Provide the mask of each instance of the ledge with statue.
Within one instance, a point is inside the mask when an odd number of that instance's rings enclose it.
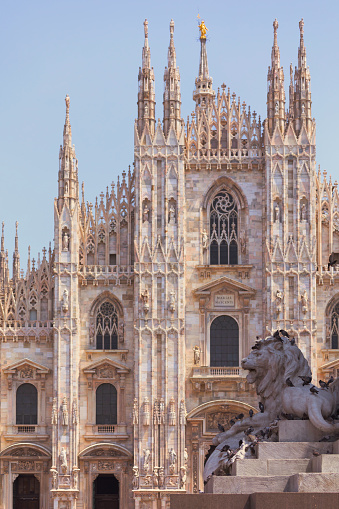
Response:
[[[274,504],[276,508],[313,508],[338,507],[339,499],[339,378],[319,382],[320,388],[312,383],[312,374],[307,361],[293,338],[289,338],[287,331],[279,330],[271,337],[256,341],[249,355],[241,363],[243,369],[248,371],[247,382],[254,385],[260,401],[258,413],[250,411],[248,416],[239,415],[228,430],[218,426],[221,431],[213,440],[212,451],[206,462],[204,471],[205,495],[186,495],[187,499],[179,500],[175,496],[171,497],[171,507],[194,508],[204,507],[242,509],[262,509]]]

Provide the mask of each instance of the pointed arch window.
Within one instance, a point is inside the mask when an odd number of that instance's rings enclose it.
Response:
[[[338,349],[339,347],[339,301],[334,307],[331,314],[331,349]]]
[[[37,390],[35,386],[28,383],[26,383],[19,386],[16,392],[16,425],[37,425]]]
[[[117,424],[117,390],[112,384],[108,383],[104,383],[99,385],[96,391],[96,424],[102,425],[113,424]]]
[[[214,319],[210,328],[210,367],[239,367],[239,327],[236,321],[231,316],[223,315]]]
[[[214,198],[211,204],[210,211],[210,265],[234,265],[238,264],[238,208],[233,196],[227,190],[221,190]]]
[[[106,301],[102,303],[97,312],[96,319],[96,349],[101,350],[113,350],[118,348],[118,316],[117,311],[114,305],[110,301]]]

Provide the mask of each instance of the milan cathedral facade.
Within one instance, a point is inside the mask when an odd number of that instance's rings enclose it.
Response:
[[[54,204],[54,246],[35,261],[29,258],[26,272],[20,270],[17,234],[11,272],[2,228],[0,259],[0,429],[1,509],[132,509],[168,509],[170,493],[203,491],[202,475],[205,457],[219,424],[227,428],[235,415],[258,409],[256,396],[240,364],[258,335],[264,337],[281,327],[294,337],[318,377],[326,379],[339,373],[338,317],[339,310],[339,216],[338,184],[316,169],[315,122],[311,113],[310,73],[306,63],[303,20],[299,23],[300,37],[296,68],[290,70],[289,101],[286,105],[284,77],[277,38],[278,22],[274,21],[274,38],[268,75],[267,118],[263,121],[223,85],[215,91],[209,71],[205,35],[201,30],[199,71],[193,94],[194,112],[186,124],[181,115],[180,75],[176,62],[173,20],[170,25],[168,63],[164,73],[163,120],[156,121],[154,79],[148,36],[148,21],[138,79],[138,115],[135,123],[133,171],[129,170],[92,204],[85,204],[84,189],[79,192],[78,165],[72,140],[69,112],[70,100],[66,96],[66,118],[59,158],[58,195]]]

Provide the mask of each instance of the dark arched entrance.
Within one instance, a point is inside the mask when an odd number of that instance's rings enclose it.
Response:
[[[102,474],[95,479],[93,488],[94,500],[93,509],[119,509],[119,482],[114,475],[110,475]]]
[[[39,509],[40,505],[40,484],[37,478],[33,475],[19,475],[15,480],[13,484],[13,509]]]
[[[239,367],[239,328],[237,323],[231,316],[223,315],[214,319],[210,328],[210,366],[215,367]]]

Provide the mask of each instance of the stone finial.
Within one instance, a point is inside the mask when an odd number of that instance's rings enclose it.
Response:
[[[148,21],[149,20],[145,19],[144,24],[144,30],[145,38],[148,38]]]
[[[300,35],[301,39],[303,38],[304,32],[304,23],[303,18],[302,18],[299,23]]]

